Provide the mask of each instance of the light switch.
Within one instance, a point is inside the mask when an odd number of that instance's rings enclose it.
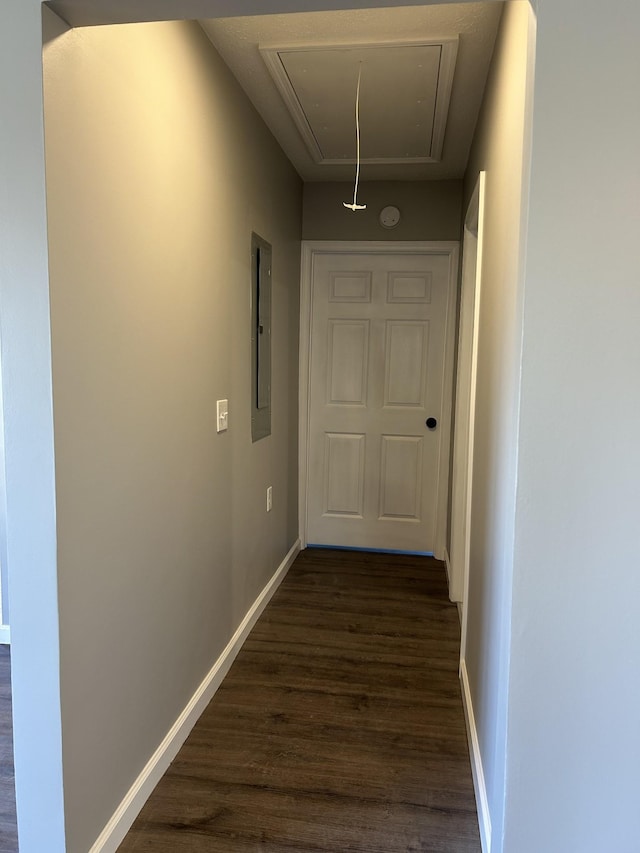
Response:
[[[228,430],[228,399],[217,400],[217,433]]]

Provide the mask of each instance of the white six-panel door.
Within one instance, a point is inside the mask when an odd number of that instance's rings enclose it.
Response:
[[[306,518],[308,543],[315,544],[425,552],[434,552],[442,473],[449,466],[442,461],[443,429],[448,449],[450,390],[446,383],[445,358],[451,307],[452,265],[456,261],[451,253],[364,252],[316,253],[312,263],[309,336],[307,484]],[[429,417],[438,421],[434,429],[425,424]]]

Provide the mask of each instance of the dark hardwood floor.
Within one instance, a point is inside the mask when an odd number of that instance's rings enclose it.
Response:
[[[0,645],[0,853],[17,853],[18,849],[16,815],[14,777],[10,666],[10,646]]]
[[[459,622],[455,606],[449,602],[443,565],[429,558],[309,549],[300,555],[245,644],[226,679],[119,848],[119,853],[292,853],[306,851],[329,853],[480,853],[480,844],[458,677]]]

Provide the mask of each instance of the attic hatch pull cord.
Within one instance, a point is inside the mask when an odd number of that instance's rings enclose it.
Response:
[[[356,170],[353,203],[343,202],[343,206],[353,211],[366,209],[366,204],[357,204],[357,196],[360,168],[360,135],[359,112],[360,89],[362,66],[362,61],[360,61],[356,93],[355,110],[356,140],[357,155],[356,160]]]

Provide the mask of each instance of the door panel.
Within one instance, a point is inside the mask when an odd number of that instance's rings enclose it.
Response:
[[[424,407],[426,398],[426,377],[427,373],[429,325],[428,321],[417,321],[395,320],[386,322],[385,367],[385,385],[384,406]]]
[[[431,282],[432,278],[430,273],[415,273],[411,275],[392,272],[388,274],[389,287],[388,288],[388,303],[419,303],[428,304],[431,300]]]
[[[348,404],[355,405],[366,405],[366,398],[369,362],[368,355],[369,333],[369,320],[362,321],[331,319],[328,323],[329,338],[328,343],[328,383],[327,402],[332,405]]]
[[[371,273],[364,271],[358,273],[348,274],[350,273],[330,272],[329,302],[336,302],[367,303],[371,301]]]
[[[349,516],[362,519],[364,496],[364,466],[365,436],[361,434],[345,434],[325,433],[324,515]]]
[[[311,300],[309,436],[308,459],[307,540],[314,544],[431,552],[434,548],[439,483],[438,478],[442,429],[428,430],[424,422],[429,416],[440,420],[443,410],[445,348],[451,260],[449,254],[398,254],[390,253],[319,254],[314,257]]]
[[[421,512],[422,460],[423,438],[414,436],[388,436],[382,436],[380,499],[379,518],[419,521]]]

